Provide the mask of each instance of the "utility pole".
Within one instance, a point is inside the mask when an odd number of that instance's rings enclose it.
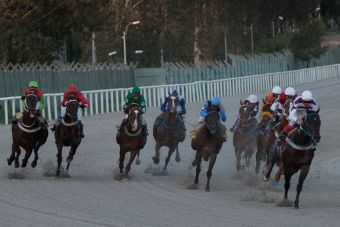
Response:
[[[253,27],[252,23],[250,27],[251,33],[251,53],[254,54],[254,48],[253,33]]]
[[[96,62],[96,53],[95,38],[95,34],[96,33],[92,32],[92,63],[95,64]]]
[[[224,30],[224,46],[225,58],[225,62],[227,62],[228,49],[227,48],[227,37],[226,30]]]
[[[270,22],[272,23],[272,50],[274,53],[274,49],[275,37],[275,26],[274,21]]]

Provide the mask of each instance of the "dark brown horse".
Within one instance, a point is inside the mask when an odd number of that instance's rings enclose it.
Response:
[[[304,114],[302,123],[295,131],[291,132],[287,139],[286,138],[286,143],[282,149],[282,160],[284,172],[285,180],[284,188],[285,187],[284,199],[283,201],[284,203],[288,201],[288,191],[290,187],[290,182],[292,175],[293,175],[300,170],[300,174],[298,183],[297,188],[297,192],[296,197],[294,202],[294,206],[296,209],[299,208],[299,197],[302,190],[303,183],[305,179],[308,174],[312,160],[314,156],[315,146],[319,142],[321,137],[320,132],[321,121],[318,112],[310,112]]]
[[[116,140],[120,147],[120,151],[119,164],[120,172],[123,173],[124,163],[126,153],[130,151],[131,152],[130,156],[129,161],[125,169],[125,177],[128,177],[128,174],[131,168],[131,165],[137,155],[139,156],[140,150],[144,148],[147,140],[147,136],[142,134],[142,112],[140,106],[136,104],[132,104],[130,107],[128,116],[127,123],[122,125],[117,134]]]
[[[183,121],[177,112],[177,107],[179,103],[177,97],[170,97],[168,101],[167,110],[165,114],[161,114],[156,120],[153,129],[153,135],[156,141],[155,150],[155,155],[156,156],[152,157],[154,164],[158,164],[160,160],[159,158],[160,154],[160,147],[165,146],[169,148],[168,155],[165,160],[165,164],[163,170],[165,171],[167,167],[171,157],[173,153],[178,146],[179,142],[183,142],[185,138],[185,129]]]
[[[31,94],[26,96],[26,106],[23,111],[18,123],[12,123],[12,139],[13,139],[11,156],[7,160],[10,166],[14,160],[16,169],[20,166],[19,161],[19,157],[21,152],[20,147],[24,148],[26,152],[24,159],[23,158],[21,167],[26,167],[29,159],[34,149],[34,159],[31,164],[32,167],[35,168],[37,164],[38,156],[38,151],[41,146],[45,143],[48,137],[48,131],[46,127],[42,127],[37,118],[36,103],[37,105],[38,100],[36,95]]]
[[[259,172],[260,166],[262,161],[267,163],[268,158],[268,154],[270,149],[271,143],[270,145],[268,141],[272,126],[273,112],[270,108],[272,104],[268,103],[270,104],[264,104],[261,114],[261,120],[258,126],[259,131],[258,134],[257,143],[256,164],[255,171],[257,175]]]
[[[255,151],[257,144],[257,137],[258,133],[257,126],[257,120],[251,116],[252,110],[251,106],[244,104],[240,102],[241,105],[239,111],[239,124],[236,129],[233,136],[233,145],[235,148],[235,153],[237,162],[236,167],[237,172],[242,168],[249,167],[250,162],[251,158]],[[243,153],[243,158],[242,156]]]
[[[195,138],[192,138],[191,145],[192,149],[196,150],[195,158],[191,165],[196,166],[196,176],[194,182],[197,186],[199,174],[201,170],[201,164],[202,158],[206,161],[208,161],[210,157],[208,172],[207,170],[207,178],[208,178],[205,189],[206,191],[210,191],[210,179],[212,175],[212,170],[216,160],[218,154],[221,149],[224,142],[223,137],[224,132],[220,132],[220,128],[219,123],[220,124],[219,110],[211,109],[210,111],[209,109],[203,126],[198,126],[202,128],[200,128],[195,135]]]
[[[55,142],[57,146],[58,153],[57,154],[57,161],[58,165],[57,167],[56,176],[60,176],[60,168],[62,160],[62,151],[64,146],[71,146],[70,151],[68,156],[66,160],[67,164],[66,170],[68,171],[70,164],[72,161],[77,149],[80,144],[82,139],[80,135],[80,126],[77,120],[77,116],[79,104],[75,98],[71,96],[69,100],[66,105],[66,112],[64,117],[59,124],[55,127]]]

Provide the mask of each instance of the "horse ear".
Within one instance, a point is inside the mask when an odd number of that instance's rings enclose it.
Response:
[[[316,112],[318,114],[319,114],[320,108],[320,106]]]
[[[240,105],[242,105],[243,104],[241,99],[240,101]]]
[[[262,98],[262,102],[265,103],[265,99]]]

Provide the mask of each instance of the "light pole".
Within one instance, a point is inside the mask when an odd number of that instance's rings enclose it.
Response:
[[[136,25],[140,23],[140,21],[136,21],[128,23],[124,31],[123,32],[123,37],[122,35],[123,43],[123,48],[124,58],[124,62],[125,66],[127,64],[127,60],[126,45],[126,37],[128,29],[129,26],[132,25]]]

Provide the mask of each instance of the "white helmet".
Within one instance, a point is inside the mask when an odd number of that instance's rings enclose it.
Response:
[[[246,99],[251,103],[253,103],[253,104],[258,102],[258,99],[256,95],[252,94]]]
[[[272,90],[272,93],[276,94],[280,94],[282,90],[281,87],[277,86],[274,86]]]
[[[285,90],[285,95],[290,96],[295,96],[296,94],[295,89],[291,87],[287,87]]]
[[[313,98],[311,91],[307,90],[305,90],[304,92],[303,90],[302,96],[302,100],[305,101],[311,101]]]

